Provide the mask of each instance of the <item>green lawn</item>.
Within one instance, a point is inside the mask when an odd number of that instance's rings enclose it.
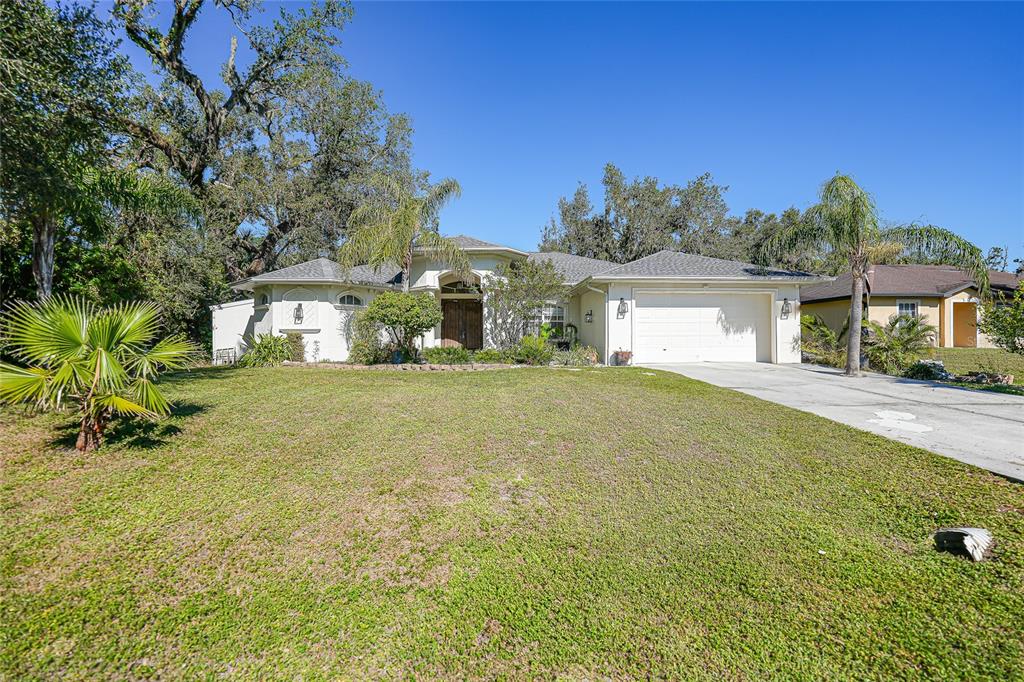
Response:
[[[3,458],[1,677],[5,679],[467,677],[925,678],[1021,678],[1024,661],[1024,486],[935,455],[757,399],[668,374],[631,369],[586,370],[523,369],[470,373],[351,372],[319,368],[207,370],[174,379],[169,388],[181,413],[161,426],[123,431],[99,453],[83,457],[68,448],[64,421],[0,411],[0,452]],[[978,564],[933,551],[929,534],[940,525],[989,527],[998,539],[994,560]]]
[[[1011,353],[1001,349],[971,348],[935,348],[935,358],[943,361],[946,369],[954,374],[965,374],[970,371],[982,371],[987,373],[1014,374],[1014,384],[1024,384],[1024,356]]]

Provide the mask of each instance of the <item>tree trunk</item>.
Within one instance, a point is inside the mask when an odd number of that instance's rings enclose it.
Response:
[[[52,296],[53,283],[56,225],[49,212],[44,211],[35,215],[32,220],[33,232],[32,265],[33,275],[37,289],[37,296],[40,301]]]
[[[103,421],[102,417],[93,418],[87,415],[82,417],[80,424],[80,429],[76,444],[76,449],[81,452],[85,453],[93,451],[99,447],[102,441],[103,425]]]
[[[402,284],[404,293],[409,293],[410,287],[411,268],[412,260],[412,255],[411,250],[403,257],[402,270]]]
[[[853,377],[860,375],[860,360],[864,283],[863,272],[858,268],[853,268],[852,275],[850,321],[848,332],[847,347],[847,357],[845,375]]]

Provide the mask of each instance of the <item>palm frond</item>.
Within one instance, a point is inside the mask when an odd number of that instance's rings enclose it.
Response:
[[[128,416],[138,416],[150,418],[155,418],[161,415],[149,409],[118,394],[112,393],[98,396],[94,402],[97,407],[103,409],[109,409],[118,414]]]
[[[873,242],[879,227],[877,211],[872,197],[849,176],[838,173],[822,186],[819,203],[811,212],[811,217],[830,233],[829,242],[838,250],[854,250],[864,244]]]
[[[461,186],[454,178],[446,178],[431,186],[423,198],[422,212],[422,222],[431,224],[438,216],[442,208],[452,200],[461,197]]]
[[[875,264],[884,264],[897,258],[904,252],[905,248],[902,243],[891,241],[883,240],[866,246],[865,252],[868,258],[868,262]]]
[[[932,225],[907,225],[887,229],[879,236],[884,240],[901,244],[905,248],[914,250],[920,253],[930,255],[936,260],[963,270],[971,277],[981,294],[987,297],[989,293],[988,268],[981,250],[971,242],[946,229]]]
[[[47,365],[53,362],[81,357],[87,352],[89,321],[95,310],[93,306],[83,300],[56,296],[38,304],[20,302],[14,305],[4,317],[3,324],[10,351],[17,357],[31,364]]]
[[[98,388],[103,391],[115,392],[123,387],[127,382],[129,378],[125,369],[118,361],[114,353],[102,346],[94,349],[89,359],[89,365]]]
[[[132,355],[126,363],[126,367],[141,377],[150,378],[162,369],[183,369],[189,367],[198,351],[198,347],[180,335],[164,338],[149,349],[140,351]]]
[[[175,218],[195,218],[199,212],[199,206],[192,194],[182,187],[158,174],[142,172],[134,168],[108,168],[101,169],[91,168],[84,169],[80,176],[82,186],[77,194],[85,201],[91,201],[95,205],[77,207],[91,213],[97,213],[102,210],[102,205],[108,205],[149,214]]]
[[[39,405],[46,403],[49,389],[50,372],[43,368],[23,368],[0,362],[0,400],[9,403],[35,403]]]
[[[428,258],[443,264],[455,274],[464,280],[468,281],[472,275],[471,265],[469,259],[458,243],[431,230],[421,232],[417,245]]]
[[[130,388],[130,393],[135,399],[136,403],[155,415],[163,416],[170,413],[172,406],[153,382],[148,379],[140,378],[134,382]]]
[[[158,307],[154,303],[144,302],[130,302],[121,304],[109,310],[107,314],[114,318],[118,327],[116,342],[135,347],[151,342],[156,336],[160,327],[160,316]]]
[[[81,392],[90,384],[92,378],[88,366],[79,359],[62,361],[54,364],[51,368],[51,385],[50,390],[54,394],[53,401],[58,404],[63,401],[64,396]]]

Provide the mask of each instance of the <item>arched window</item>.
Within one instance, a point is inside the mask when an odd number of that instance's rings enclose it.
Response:
[[[269,305],[270,299],[269,301],[269,296],[266,294],[262,294],[260,298],[260,305]]]
[[[352,294],[346,294],[339,296],[338,301],[339,305],[350,306],[362,306],[363,302],[361,298]]]

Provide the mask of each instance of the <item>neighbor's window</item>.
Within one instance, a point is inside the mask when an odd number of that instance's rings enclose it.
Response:
[[[901,301],[897,303],[899,315],[905,315],[911,317],[918,317],[918,302],[914,301]]]
[[[269,305],[269,297],[267,294],[263,294],[260,298],[260,305]]]
[[[362,299],[354,295],[350,294],[346,294],[339,297],[338,302],[340,305],[353,306],[362,306],[363,304]]]

